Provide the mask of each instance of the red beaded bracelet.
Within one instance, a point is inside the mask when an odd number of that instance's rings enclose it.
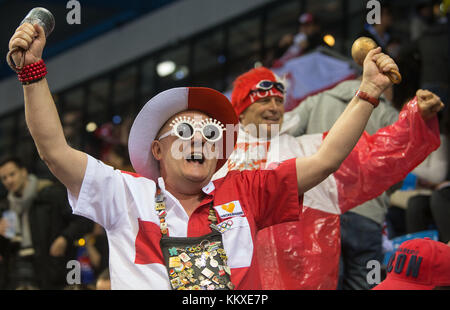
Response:
[[[380,100],[376,98],[371,96],[365,92],[358,90],[355,95],[360,98],[371,103],[374,107],[375,109],[379,104]]]
[[[18,75],[19,80],[23,85],[27,85],[33,83],[34,83],[44,78],[47,73],[46,67],[44,62],[42,59],[36,63],[30,64],[24,67],[17,73]]]

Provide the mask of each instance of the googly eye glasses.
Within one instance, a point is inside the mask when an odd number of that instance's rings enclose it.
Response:
[[[254,92],[257,91],[267,91],[273,88],[274,87],[282,93],[284,94],[285,92],[285,85],[279,82],[275,82],[267,80],[261,80],[255,87],[252,91]]]
[[[177,117],[171,122],[170,126],[172,129],[160,136],[158,140],[160,140],[171,135],[173,135],[183,140],[188,140],[192,139],[196,131],[200,131],[205,139],[209,142],[216,142],[220,140],[223,135],[223,131],[226,130],[223,124],[219,121],[211,118],[202,120],[203,121],[198,122],[193,119],[189,117]]]

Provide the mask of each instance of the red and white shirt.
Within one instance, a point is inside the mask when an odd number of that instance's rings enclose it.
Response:
[[[170,237],[195,237],[207,234],[211,231],[208,218],[210,201],[212,201],[219,222],[231,218],[233,223],[231,228],[223,233],[223,242],[231,272],[231,280],[237,289],[261,289],[259,269],[254,263],[255,257],[254,246],[257,230],[283,222],[298,220],[300,208],[298,197],[297,178],[294,159],[282,163],[272,170],[238,171],[231,172],[225,177],[211,182],[201,190],[207,195],[190,217],[189,217],[177,199],[169,192],[165,190],[162,177],[158,181],[166,198],[167,223]],[[78,199],[69,193],[69,201],[74,213],[88,218],[102,225],[107,232],[110,256],[109,258],[112,289],[171,289],[168,277],[159,243],[161,238],[158,215],[155,209],[155,197],[156,185],[154,181],[141,176],[116,170],[88,155],[88,163]]]

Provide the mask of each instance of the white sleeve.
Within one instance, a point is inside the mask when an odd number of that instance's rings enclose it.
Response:
[[[445,136],[441,134],[441,144],[439,148],[435,151],[430,154],[425,160],[412,171],[412,173],[425,180],[434,184],[438,184],[444,181],[447,174],[448,161],[447,146],[447,140]]]
[[[73,211],[73,213],[87,218],[103,226],[105,229],[110,230],[118,226],[125,217],[127,208],[127,202],[125,185],[123,176],[121,172],[117,170],[88,155],[88,161],[84,177],[78,199],[68,191],[68,199]]]

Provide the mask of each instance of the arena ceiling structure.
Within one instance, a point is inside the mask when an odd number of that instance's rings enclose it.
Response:
[[[56,0],[46,0],[42,1],[32,0],[0,0],[0,18],[2,26],[0,30],[0,42],[8,42],[11,36],[29,11],[35,7],[43,7],[49,10],[55,16],[55,29],[49,37],[44,55],[48,59],[74,46],[81,44],[105,33],[115,28],[120,27],[129,22],[143,15],[180,0],[153,0],[149,1],[137,0],[90,0],[86,1]],[[74,2],[78,2],[80,7],[80,23],[69,24],[67,20],[67,16],[75,7]],[[0,80],[13,74],[5,61],[2,61],[0,67]],[[8,47],[6,43],[0,46],[0,55],[6,55]]]

